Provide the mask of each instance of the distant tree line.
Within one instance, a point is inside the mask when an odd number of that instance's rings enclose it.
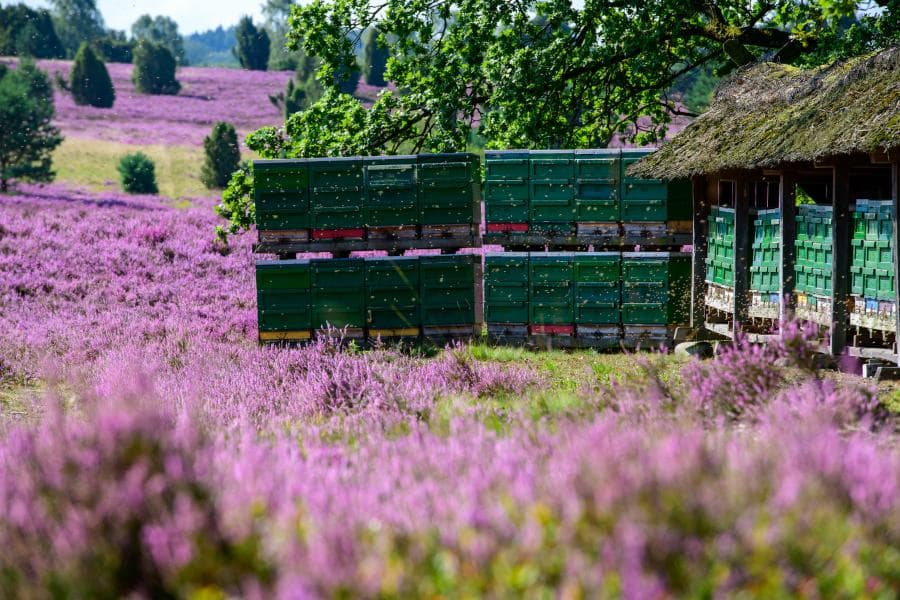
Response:
[[[0,7],[0,55],[15,56],[31,56],[37,58],[65,58],[65,50],[57,34],[49,11],[43,9],[35,10],[23,4]]]
[[[84,42],[90,44],[97,55],[104,62],[133,63],[136,46],[141,42],[148,42],[165,48],[174,57],[177,67],[191,64],[241,67],[254,70],[294,70],[297,75],[286,95],[295,99],[294,106],[307,105],[321,95],[309,74],[309,61],[302,50],[287,48],[288,18],[296,0],[265,0],[262,7],[265,20],[257,24],[249,17],[243,17],[237,25],[181,36],[176,21],[166,16],[141,15],[135,22],[128,33],[107,28],[95,0],[48,0],[52,10],[33,9],[23,4],[0,7],[0,55],[27,56],[38,58],[74,58]],[[371,85],[382,86],[386,84],[384,76],[389,53],[376,28],[370,27],[360,35],[353,31],[358,58],[356,63],[334,75],[335,82],[343,92],[353,94],[361,77]]]

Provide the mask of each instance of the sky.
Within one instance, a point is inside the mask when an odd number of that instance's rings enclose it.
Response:
[[[215,28],[220,25],[224,27],[234,24],[244,15],[251,15],[255,21],[262,21],[261,10],[262,0],[205,0],[201,1],[191,0],[97,0],[97,5],[103,15],[107,27],[130,32],[131,26],[142,14],[169,16],[177,22],[182,35]],[[50,3],[45,0],[1,0],[4,5],[22,2],[32,7],[48,8]]]

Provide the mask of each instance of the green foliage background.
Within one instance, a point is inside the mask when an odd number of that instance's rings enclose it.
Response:
[[[603,148],[617,138],[640,145],[660,141],[675,115],[696,113],[706,107],[717,78],[754,61],[767,60],[801,65],[822,63],[900,43],[900,0],[879,0],[875,11],[868,0],[621,0],[613,3],[587,0],[578,7],[568,0],[437,0],[417,1],[318,0],[291,8],[287,46],[318,61],[316,77],[323,90],[321,97],[305,109],[287,116],[284,126],[263,128],[247,137],[248,146],[264,158],[275,158],[461,151],[474,141],[488,148]],[[384,77],[395,85],[383,90],[370,108],[339,85],[342,76],[356,68],[356,49],[363,33],[377,26],[389,54]],[[236,193],[248,184],[238,180],[219,211],[233,218],[232,229],[245,227],[250,197]]]
[[[178,93],[181,87],[176,78],[176,60],[166,47],[144,40],[135,45],[133,57],[134,68],[132,74],[132,79],[137,90],[142,93],[173,95]]]
[[[236,38],[236,45],[234,49],[234,53],[243,68],[251,70],[267,70],[270,52],[270,40],[267,32],[262,28],[257,28],[253,23],[250,17],[243,17],[240,21],[235,32]]]

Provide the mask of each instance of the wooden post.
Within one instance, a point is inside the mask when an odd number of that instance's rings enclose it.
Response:
[[[690,328],[698,328],[704,325],[705,318],[705,295],[706,263],[708,244],[708,222],[710,210],[709,200],[707,196],[707,179],[703,176],[695,176],[692,181],[693,224],[692,231],[692,277],[690,307]]]
[[[796,178],[794,172],[781,172],[779,179],[779,207],[781,216],[780,239],[779,243],[780,251],[780,266],[779,279],[780,309],[779,320],[781,325],[793,319],[796,300],[794,293],[795,277],[796,203]]]
[[[830,352],[833,356],[839,356],[843,353],[847,340],[847,307],[849,287],[849,261],[851,252],[850,239],[851,230],[850,223],[850,193],[849,168],[846,163],[838,162],[832,168],[833,230],[832,253],[832,302]]]
[[[900,216],[900,160],[895,160],[891,165],[891,176],[892,196],[894,212],[893,227],[893,260],[894,276],[895,298],[895,352],[898,352],[896,362],[900,367],[900,343],[898,343],[898,334],[900,334],[900,293],[900,250],[900,228],[898,228],[898,216]]]
[[[732,311],[733,317],[733,332],[737,332],[740,327],[748,318],[748,308],[749,300],[748,296],[749,284],[748,278],[750,261],[749,252],[749,241],[750,219],[749,209],[750,197],[750,181],[746,174],[737,176],[735,187],[735,202],[734,265],[734,295]]]

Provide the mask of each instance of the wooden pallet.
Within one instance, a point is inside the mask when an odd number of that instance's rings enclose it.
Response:
[[[455,252],[463,248],[476,248],[481,246],[481,237],[478,224],[455,227],[454,229],[438,228],[379,228],[366,231],[362,239],[333,238],[329,239],[311,239],[309,235],[294,235],[290,232],[259,231],[258,244],[253,248],[256,253],[273,254],[284,257],[292,257],[299,253],[313,253],[326,252],[338,255],[346,255],[352,252],[367,251],[375,251],[400,252],[417,249],[436,249],[446,252]]]
[[[500,245],[509,250],[541,250],[546,248],[558,250],[577,250],[592,247],[597,250],[629,251],[637,246],[649,250],[679,250],[684,246],[691,244],[692,235],[688,234],[676,234],[653,237],[648,237],[621,235],[581,235],[577,234],[567,235],[548,235],[535,233],[492,232],[483,234],[483,245]]]

